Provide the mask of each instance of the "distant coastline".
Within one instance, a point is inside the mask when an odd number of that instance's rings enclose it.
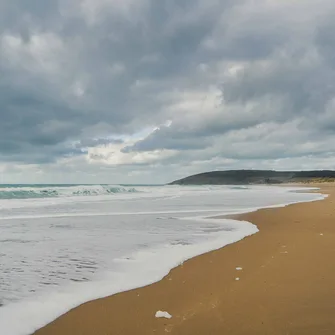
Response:
[[[172,182],[168,185],[237,185],[270,184],[303,183],[307,184],[312,183],[316,183],[335,182],[335,171],[329,170],[301,171],[285,171],[263,170],[228,170],[226,171],[215,171],[202,173],[190,176]]]

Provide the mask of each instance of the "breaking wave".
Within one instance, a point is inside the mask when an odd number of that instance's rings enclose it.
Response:
[[[37,185],[28,185],[26,186],[15,187],[11,186],[5,186],[0,187],[0,199],[28,199],[45,198],[62,197],[85,196],[110,195],[124,193],[136,193],[141,191],[133,187],[128,187],[116,185],[93,185],[59,186]]]

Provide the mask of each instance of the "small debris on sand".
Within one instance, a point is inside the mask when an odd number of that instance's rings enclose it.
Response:
[[[172,314],[171,316],[168,312],[164,311],[160,311],[160,310],[156,312],[155,317],[158,318],[165,318],[169,319],[172,318]]]

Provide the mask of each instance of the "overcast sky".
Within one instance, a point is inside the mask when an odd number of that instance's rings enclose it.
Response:
[[[335,0],[56,0],[2,0],[0,4],[0,170],[3,183],[163,183],[195,173],[219,169],[251,168],[264,169],[335,169]]]

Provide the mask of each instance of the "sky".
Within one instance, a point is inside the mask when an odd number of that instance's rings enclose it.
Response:
[[[1,0],[0,5],[0,183],[165,183],[189,175],[207,171],[245,168],[286,170],[335,169],[335,0],[46,0]]]

